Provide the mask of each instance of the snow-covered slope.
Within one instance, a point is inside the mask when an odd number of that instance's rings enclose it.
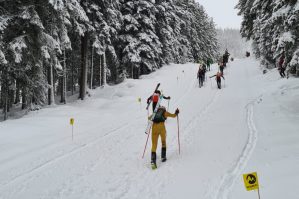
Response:
[[[8,121],[0,123],[0,199],[36,198],[93,199],[142,198],[146,199],[201,198],[213,199],[230,198],[252,198],[255,192],[245,192],[241,174],[253,171],[258,171],[261,188],[261,195],[266,198],[284,198],[286,189],[288,198],[295,198],[299,193],[296,189],[298,182],[299,141],[298,106],[299,94],[298,79],[280,79],[276,70],[263,75],[256,61],[249,59],[230,62],[224,74],[223,89],[217,90],[215,79],[207,79],[203,88],[198,88],[196,76],[197,64],[170,65],[139,80],[127,80],[122,84],[95,90],[89,99],[62,106],[58,106],[33,112],[21,119]],[[153,172],[150,168],[150,142],[147,148],[145,159],[141,158],[146,139],[144,132],[147,124],[146,100],[158,82],[161,82],[161,89],[166,96],[170,95],[169,111],[173,112],[178,107],[181,112],[179,116],[181,149],[181,154],[178,154],[177,133],[177,119],[170,119],[166,122],[167,134],[167,151],[168,161],[162,164],[158,157],[158,169]],[[72,116],[75,120],[73,141],[69,121]],[[216,74],[217,66],[212,66],[212,71],[208,72],[208,76]],[[164,106],[168,106],[167,101],[163,101]],[[140,105],[138,101],[140,96],[142,100]],[[160,154],[160,144],[157,152]],[[282,185],[285,190],[279,190]]]

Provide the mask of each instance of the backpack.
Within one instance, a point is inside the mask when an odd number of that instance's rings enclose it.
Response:
[[[159,98],[159,94],[155,93],[152,95],[152,101],[154,102],[158,102]]]
[[[154,124],[155,123],[165,122],[166,118],[164,116],[165,110],[166,112],[165,108],[161,108],[162,107],[158,108],[158,109],[153,120]]]

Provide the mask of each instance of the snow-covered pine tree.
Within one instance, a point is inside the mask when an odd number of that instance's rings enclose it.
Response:
[[[170,63],[182,63],[179,58],[179,52],[178,48],[180,43],[179,40],[179,31],[176,31],[176,29],[179,29],[179,25],[182,21],[176,14],[175,10],[175,6],[172,0],[158,0],[160,1],[156,1],[156,7],[157,11],[156,14],[156,18],[160,20],[158,20],[156,25],[157,35],[159,38],[163,46],[162,49],[162,59],[163,63],[169,64]]]
[[[125,70],[128,75],[132,78],[138,78],[142,74],[146,74],[156,69],[161,67],[162,59],[161,61],[162,49],[162,45],[156,33],[155,29],[157,20],[155,16],[156,11],[155,6],[151,1],[147,0],[143,0],[137,1],[129,0],[123,2],[121,6],[121,11],[123,15],[123,26],[119,36],[119,40],[120,44],[119,48],[121,49],[120,56],[121,63]]]
[[[291,66],[291,72],[296,72],[296,67],[299,67],[298,58],[298,53],[299,39],[298,35],[299,23],[298,25],[299,17],[299,2],[295,0],[277,0],[273,1],[249,0],[240,0],[236,7],[240,10],[238,14],[243,15],[243,20],[241,30],[241,34],[248,39],[252,39],[255,53],[260,59],[261,57],[262,64],[268,67],[275,67],[277,61],[282,54],[286,56],[285,62],[286,66]]]
[[[206,30],[208,33],[208,39],[206,43],[207,51],[206,49],[207,54],[205,55],[206,57],[205,61],[210,60],[215,60],[218,56],[219,58],[219,45],[220,45],[217,39],[217,34],[215,26],[216,26],[213,20],[212,19],[208,19],[206,26],[207,27]]]
[[[179,55],[178,59],[180,63],[185,63],[190,61],[194,61],[194,57],[193,57],[191,44],[189,38],[190,40],[190,29],[191,29],[190,25],[190,21],[193,15],[189,12],[188,7],[188,1],[184,0],[178,0],[176,1],[175,2],[175,13],[178,18],[177,22],[175,30],[175,34],[178,38],[179,44],[177,49]]]
[[[4,31],[3,42],[5,49],[7,49],[7,59],[9,67],[9,73],[8,78],[10,78],[11,85],[17,85],[21,87],[17,89],[23,94],[22,101],[23,99],[23,108],[27,107],[27,105],[42,105],[45,103],[47,90],[46,78],[43,72],[43,64],[41,60],[42,55],[40,50],[42,45],[43,39],[45,36],[45,30],[38,13],[42,12],[43,6],[40,4],[36,5],[36,1],[28,1],[24,2],[16,1],[11,1],[6,3],[2,4],[6,11],[10,13],[12,17],[7,27]],[[10,86],[10,88],[15,88],[15,86]]]
[[[95,78],[101,76],[100,80],[98,80],[97,85],[103,85],[103,82],[107,82],[102,77],[108,73],[111,82],[118,82],[119,62],[115,47],[118,39],[118,33],[121,28],[121,14],[119,9],[120,5],[119,1],[102,1],[94,1],[91,5],[87,13],[95,30],[92,35],[91,42],[96,54],[95,59],[101,65],[94,67],[95,73]],[[102,60],[105,55],[105,62],[104,64]],[[105,70],[103,68],[105,64],[107,66]],[[106,71],[105,74],[102,72]]]
[[[5,112],[9,110],[13,103],[18,103],[22,100],[23,108],[48,104],[54,104],[54,95],[61,93],[61,102],[66,102],[66,93],[69,89],[74,95],[77,84],[80,87],[79,96],[83,100],[86,94],[88,68],[90,72],[88,77],[90,85],[100,86],[108,82],[116,83],[127,77],[139,78],[139,76],[155,70],[165,63],[183,63],[197,59],[202,59],[213,56],[216,52],[216,44],[214,23],[207,16],[202,7],[193,1],[179,0],[159,0],[155,1],[147,0],[136,1],[130,0],[117,0],[113,1],[97,0],[29,0],[19,1],[8,0],[0,2],[0,71],[1,99],[0,107],[6,106]]]
[[[272,13],[272,19],[274,24],[276,24],[275,31],[275,37],[273,38],[275,46],[271,47],[274,49],[275,47],[275,59],[278,60],[279,56],[284,52],[286,59],[286,65],[290,67],[290,72],[294,73],[299,71],[299,62],[298,58],[299,46],[299,2],[294,0],[289,1],[286,0],[282,1],[277,1],[273,2],[273,7],[274,13]]]

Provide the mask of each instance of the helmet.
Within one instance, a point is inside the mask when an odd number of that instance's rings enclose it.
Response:
[[[166,110],[166,107],[162,106],[159,106],[159,110],[160,109]]]

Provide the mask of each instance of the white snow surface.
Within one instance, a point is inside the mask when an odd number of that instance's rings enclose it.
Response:
[[[283,198],[294,199],[298,198],[299,160],[299,89],[298,78],[281,79],[276,69],[263,75],[258,62],[252,59],[243,59],[230,62],[224,73],[223,89],[218,90],[214,79],[208,79],[203,88],[198,88],[196,76],[198,65],[190,63],[183,65],[168,65],[153,73],[138,80],[129,79],[118,85],[93,90],[89,99],[61,106],[54,106],[30,113],[23,118],[0,123],[0,199],[52,199],[56,198],[71,199],[180,199],[184,198],[193,199],[201,198],[208,199],[258,198],[256,191],[246,192],[241,174],[257,171],[259,179],[261,198],[279,199]],[[176,107],[180,109],[179,119],[181,154],[178,153],[177,119],[169,118],[166,123],[167,133],[167,162],[162,163],[160,159],[160,139],[158,149],[158,169],[153,171],[150,167],[150,140],[147,148],[145,158],[141,159],[146,139],[145,129],[147,124],[146,100],[158,82],[162,83],[160,88],[166,96],[170,95],[169,111],[173,113]],[[73,141],[69,120],[75,118]],[[208,76],[216,74],[217,68],[214,64]],[[164,99],[163,103],[167,108],[168,104]],[[140,105],[138,101],[140,96],[142,100]]]

